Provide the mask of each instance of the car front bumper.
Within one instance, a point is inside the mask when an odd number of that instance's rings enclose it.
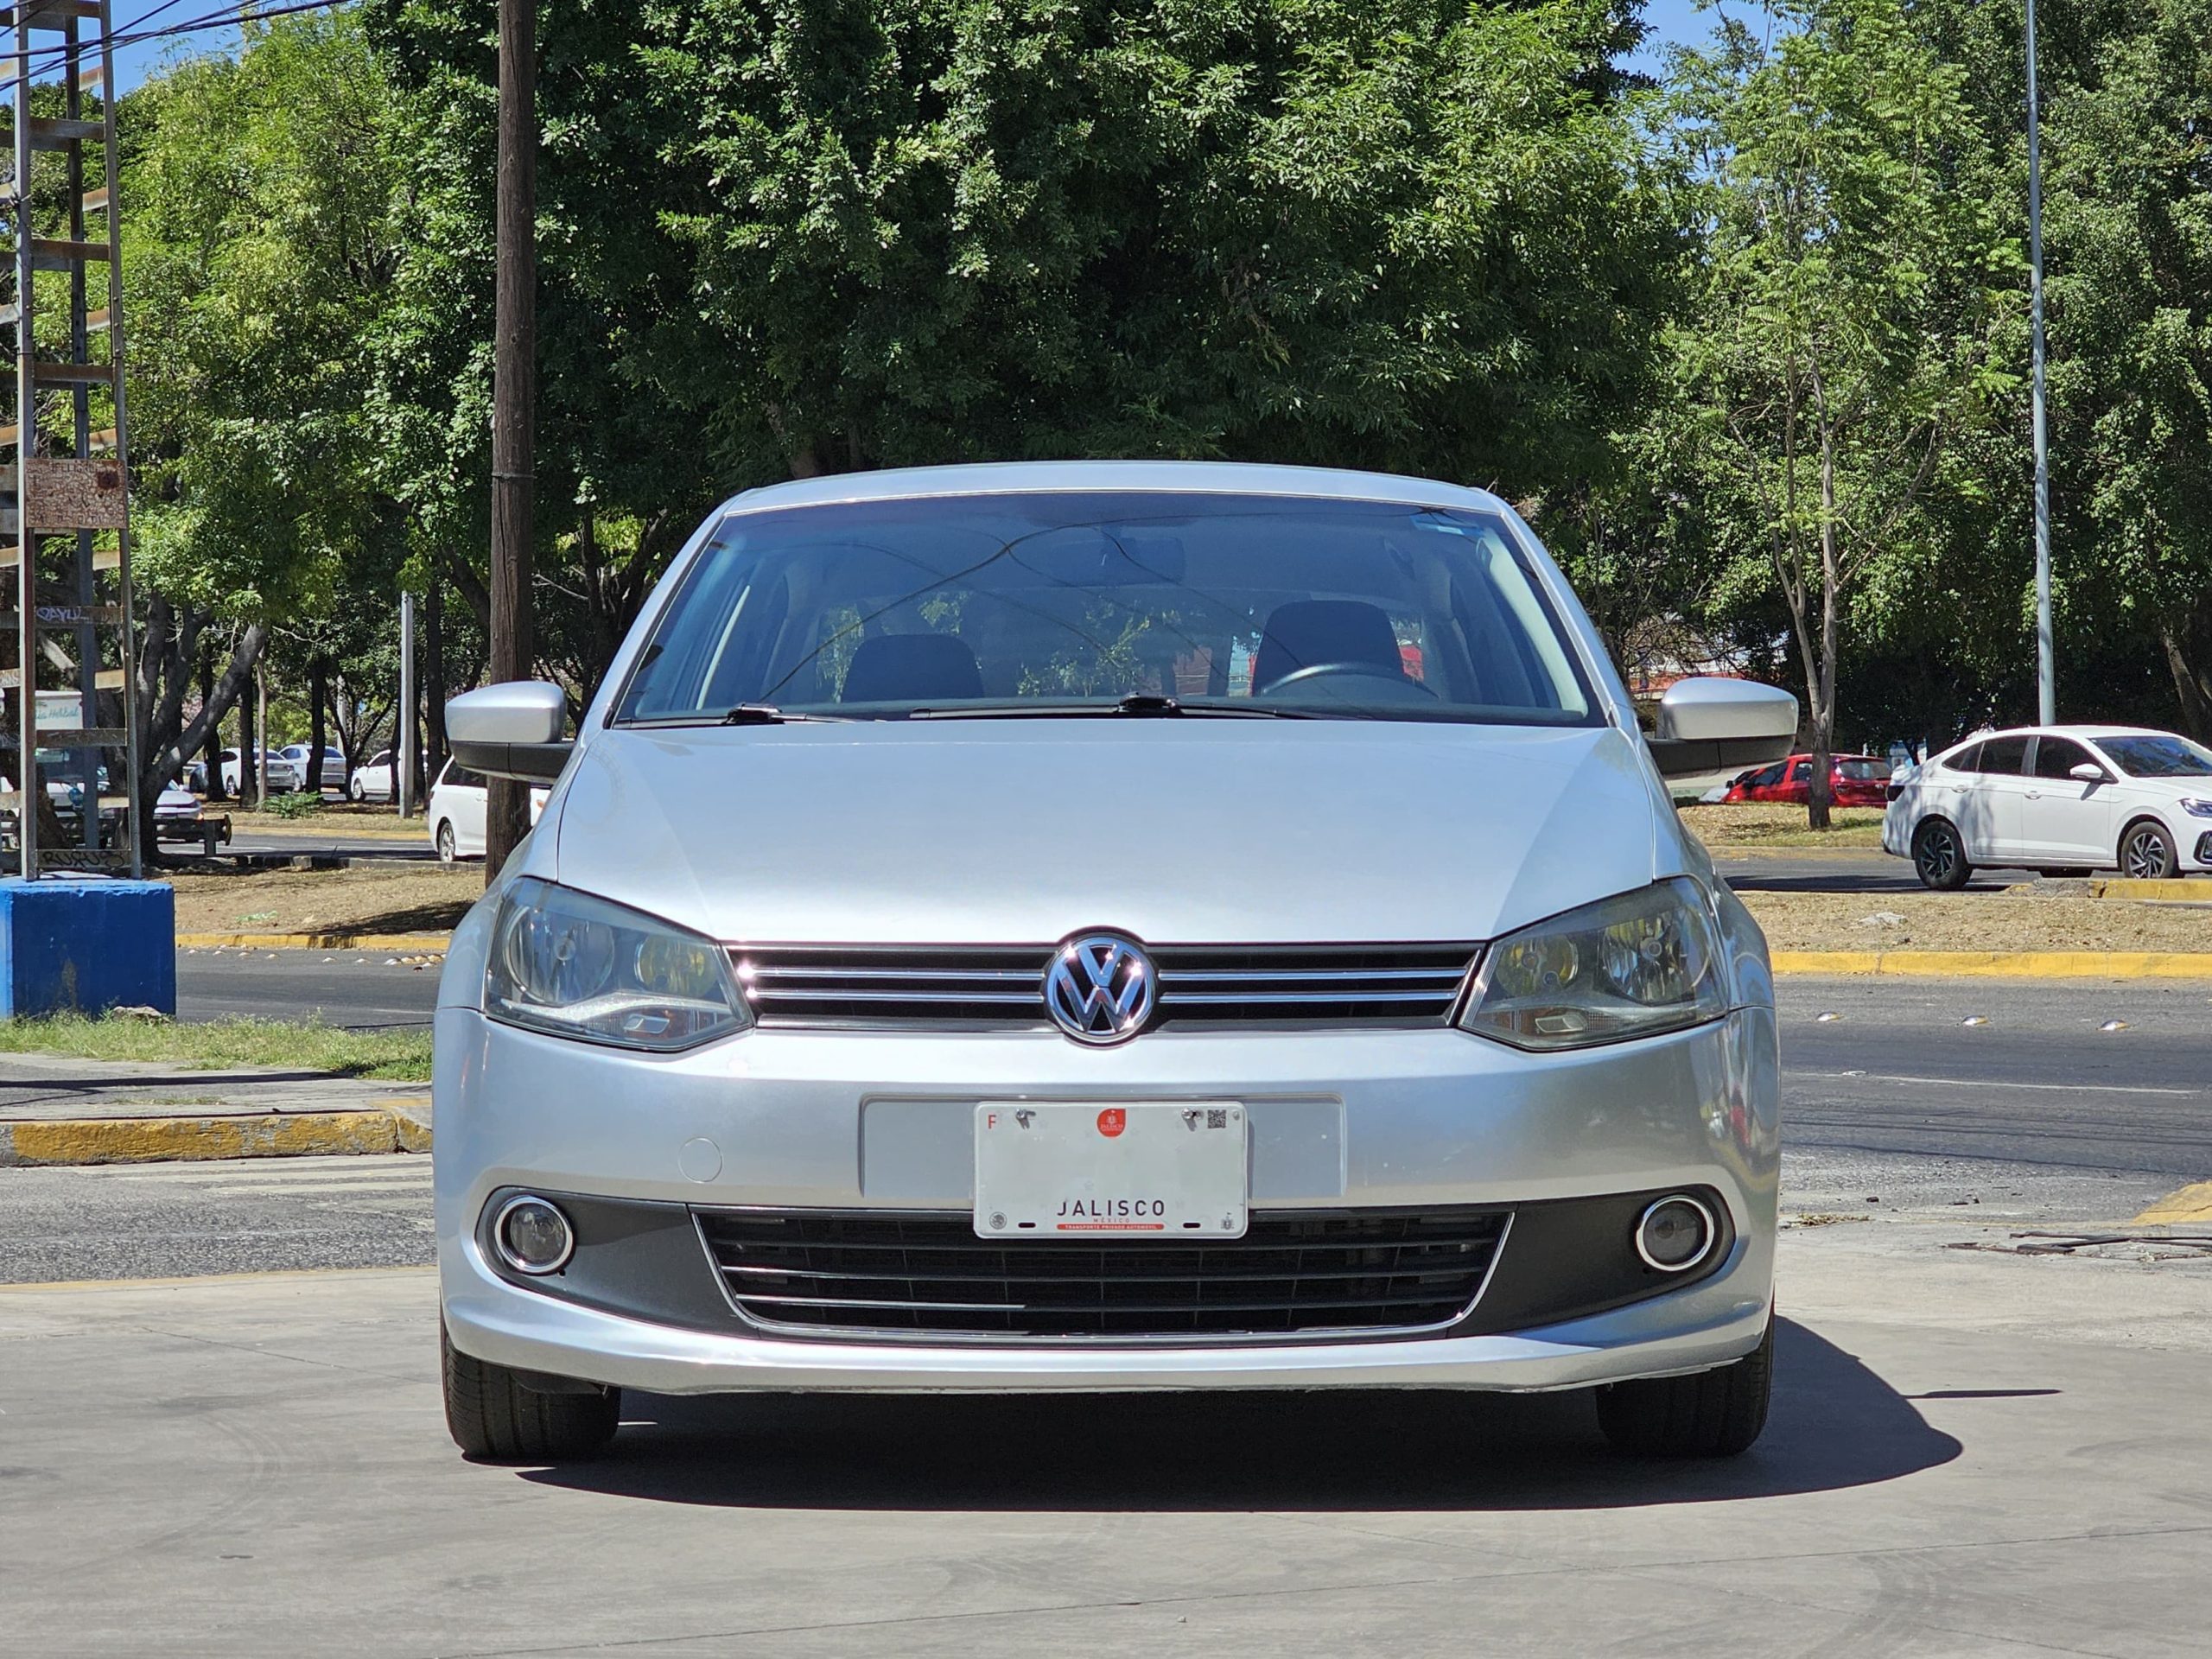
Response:
[[[452,1341],[465,1353],[531,1372],[669,1394],[746,1390],[994,1391],[1408,1386],[1546,1390],[1712,1368],[1758,1344],[1770,1311],[1778,1154],[1778,1061],[1771,1010],[1748,1007],[1694,1031],[1570,1055],[1529,1056],[1453,1031],[1163,1033],[1115,1050],[1083,1050],[1053,1035],[755,1032],[683,1056],[645,1057],[524,1033],[450,1006],[437,1013],[435,1158],[442,1308]],[[1691,1282],[1593,1313],[1503,1331],[1258,1338],[1001,1340],[780,1335],[751,1324],[727,1304],[704,1249],[675,1272],[695,1307],[712,1287],[713,1318],[668,1317],[659,1287],[581,1302],[494,1265],[480,1236],[487,1204],[510,1189],[582,1195],[680,1214],[692,1208],[952,1211],[972,1203],[973,1108],[979,1100],[1243,1100],[1251,1120],[1255,1211],[1531,1206],[1692,1186],[1719,1195],[1730,1235],[1719,1267]]]

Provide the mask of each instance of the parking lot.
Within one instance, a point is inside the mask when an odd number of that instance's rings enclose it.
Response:
[[[1627,1465],[1603,1449],[1580,1398],[1370,1394],[1191,1397],[630,1399],[615,1452],[594,1465],[511,1471],[461,1462],[438,1421],[433,1279],[422,1268],[281,1274],[0,1291],[6,1389],[0,1528],[10,1560],[6,1650],[28,1654],[1027,1654],[1163,1652],[2137,1655],[2201,1653],[2201,1568],[2211,1526],[2197,1475],[2212,1455],[2200,1383],[2212,1346],[2212,1262],[2070,1258],[1952,1249],[1948,1230],[1897,1221],[1788,1230],[1783,1241],[1779,1391],[1772,1426],[1755,1452],[1730,1465]]]

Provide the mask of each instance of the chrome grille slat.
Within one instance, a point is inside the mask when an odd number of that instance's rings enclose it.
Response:
[[[1465,1209],[1438,1211],[1255,1211],[1242,1240],[981,1239],[965,1211],[700,1210],[694,1211],[702,1236],[737,1311],[753,1322],[793,1334],[832,1338],[1040,1341],[1364,1335],[1440,1328],[1459,1319],[1480,1293],[1510,1219],[1503,1211]]]
[[[1158,976],[1154,1027],[1260,1026],[1416,1027],[1445,1024],[1480,949],[1475,943],[1147,946]],[[1041,995],[1045,973],[1055,945],[756,945],[730,946],[730,957],[765,1026],[905,1029],[944,1027],[1016,1030],[1052,1028]]]

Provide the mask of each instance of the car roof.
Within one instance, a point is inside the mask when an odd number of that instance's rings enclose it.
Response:
[[[1133,461],[1075,461],[969,464],[840,474],[775,484],[740,493],[724,505],[727,510],[748,512],[792,506],[967,495],[1103,491],[1229,494],[1371,501],[1495,512],[1505,505],[1488,491],[1420,478],[1353,470],[1239,462]]]
[[[1973,742],[1999,738],[2049,735],[2094,741],[2103,738],[2120,736],[2168,736],[2175,734],[2155,728],[2116,724],[2088,725],[2076,723],[2043,727],[2024,726],[1974,734],[1947,747],[1946,751]]]

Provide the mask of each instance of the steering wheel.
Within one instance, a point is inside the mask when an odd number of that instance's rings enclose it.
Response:
[[[1303,683],[1328,678],[1361,678],[1388,684],[1402,691],[1412,691],[1433,701],[1438,696],[1430,688],[1398,672],[1365,661],[1341,660],[1306,665],[1276,679],[1255,696],[1273,696]]]

